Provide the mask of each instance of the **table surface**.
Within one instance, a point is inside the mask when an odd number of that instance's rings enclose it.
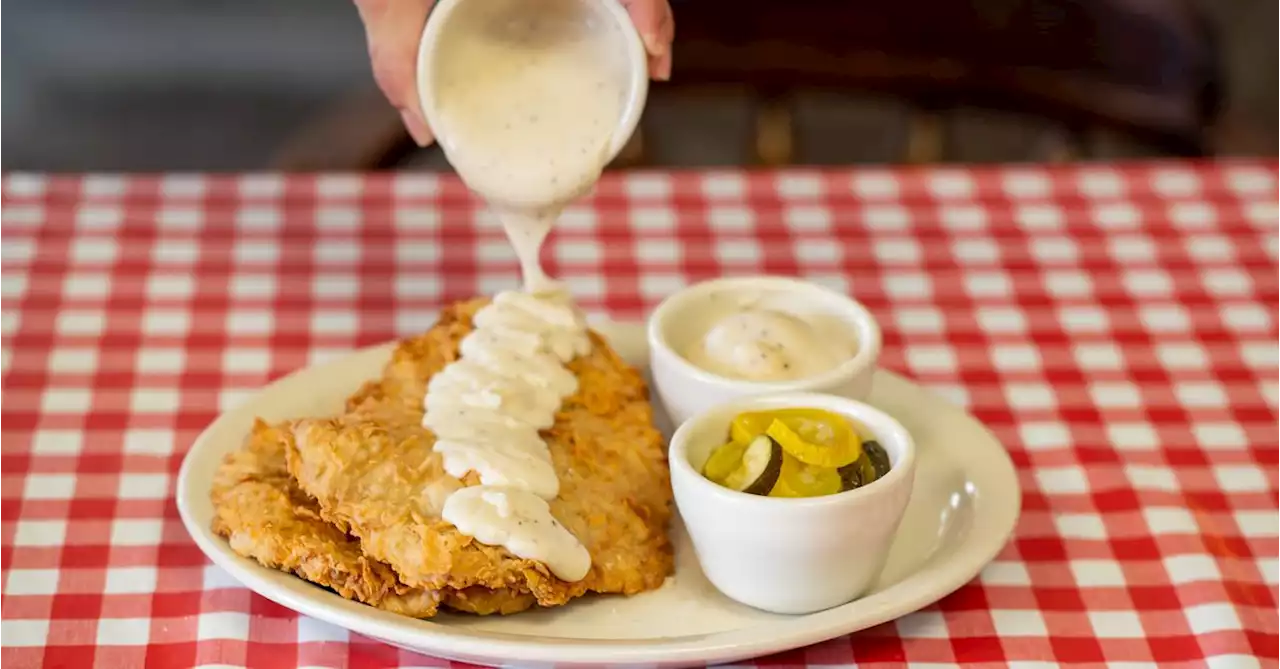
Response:
[[[1190,667],[1277,667],[1277,164],[1271,161],[881,170],[638,173],[608,176],[595,195],[567,211],[544,256],[549,271],[565,278],[586,309],[634,319],[679,285],[732,272],[798,274],[850,292],[870,308],[884,328],[884,366],[907,374],[974,412],[1007,444],[1026,492],[1016,536],[977,580],[920,613],[847,637],[759,661],[760,665],[1096,665],[1125,662]],[[516,262],[496,223],[455,180],[431,175],[13,175],[3,177],[3,666],[19,667],[438,666],[445,662],[397,650],[298,615],[249,592],[208,562],[185,534],[172,499],[176,473],[188,446],[214,416],[277,376],[358,347],[421,331],[442,303],[517,285]]]

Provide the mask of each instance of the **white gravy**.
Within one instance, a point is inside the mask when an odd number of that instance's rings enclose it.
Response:
[[[521,264],[524,290],[499,292],[474,318],[475,330],[462,340],[460,359],[446,366],[430,381],[424,401],[424,426],[433,431],[447,472],[459,478],[474,471],[481,484],[457,490],[444,501],[443,518],[479,542],[502,546],[519,557],[543,562],[559,579],[579,581],[590,571],[591,557],[579,540],[553,517],[548,502],[558,496],[559,482],[541,431],[551,427],[562,400],[577,390],[577,379],[564,365],[591,350],[585,321],[564,288],[543,273],[538,252],[564,205],[589,191],[603,171],[627,94],[626,47],[621,30],[600,5],[588,0],[471,0],[457,6],[439,40],[436,70],[424,83],[434,82],[437,112],[432,126],[451,164],[467,186],[485,198],[498,216]]]
[[[855,355],[856,348],[849,332],[825,320],[809,319],[778,309],[764,308],[747,304],[718,306],[709,305],[708,316],[713,323],[685,352],[686,359],[694,365],[716,374],[729,378],[759,381],[773,381],[806,378],[834,368]]]
[[[587,0],[471,0],[457,6],[440,38],[433,82],[437,113],[432,125],[451,164],[468,187],[483,196],[497,213],[520,260],[527,290],[539,292],[552,286],[539,264],[540,246],[565,204],[589,191],[603,171],[628,94],[627,49],[622,31],[600,3]]]
[[[532,294],[518,290],[498,293],[474,318],[475,329],[461,341],[461,358],[448,364],[430,380],[424,402],[424,425],[436,435],[434,450],[442,455],[445,471],[458,478],[475,471],[481,484],[456,491],[445,500],[442,517],[460,531],[484,543],[503,546],[517,556],[542,562],[558,577],[571,582],[585,577],[592,561],[585,547],[552,516],[548,502],[559,494],[559,483],[550,452],[539,432],[552,426],[563,398],[577,391],[577,380],[564,364],[591,349],[584,320],[565,293]]]

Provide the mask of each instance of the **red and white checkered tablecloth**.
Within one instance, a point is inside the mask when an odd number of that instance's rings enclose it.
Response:
[[[566,279],[587,309],[635,319],[676,286],[726,273],[798,273],[850,292],[873,310],[885,329],[885,363],[960,402],[991,427],[1011,450],[1026,495],[1017,535],[977,580],[923,611],[861,633],[759,661],[767,666],[1065,666],[1276,667],[1277,624],[1277,163],[1243,161],[908,170],[635,173],[607,177],[594,196],[566,213],[545,257],[549,271]],[[3,667],[438,666],[445,662],[398,650],[298,615],[249,592],[207,561],[185,534],[173,502],[175,476],[187,447],[215,416],[273,378],[353,348],[424,330],[442,303],[517,284],[517,265],[495,222],[455,180],[425,174],[295,176],[265,175],[53,176],[11,173],[3,177],[3,461]]]

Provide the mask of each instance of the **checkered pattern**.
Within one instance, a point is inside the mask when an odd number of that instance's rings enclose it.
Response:
[[[1026,492],[1015,538],[974,582],[926,610],[858,634],[757,662],[761,665],[1086,666],[1158,663],[1176,667],[1277,667],[1277,165],[1273,162],[1173,163],[929,170],[637,173],[607,178],[593,197],[566,212],[544,258],[589,310],[635,319],[671,290],[696,280],[732,273],[798,273],[851,293],[868,305],[885,327],[885,366],[908,374],[971,410],[1009,446]],[[428,175],[55,177],[12,173],[3,177],[3,663],[5,667],[373,666],[445,664],[367,640],[286,610],[242,588],[209,563],[185,535],[171,499],[183,452],[215,415],[276,376],[354,348],[423,330],[443,302],[517,285],[517,265],[495,222],[455,180]]]

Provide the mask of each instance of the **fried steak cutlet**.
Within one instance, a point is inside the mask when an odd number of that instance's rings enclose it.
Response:
[[[279,428],[258,420],[242,449],[226,457],[215,478],[212,497],[215,506],[214,533],[227,539],[235,552],[254,559],[265,566],[289,572],[348,598],[399,614],[421,618],[434,616],[439,606],[476,614],[512,613],[524,610],[536,603],[532,595],[478,588],[434,592],[405,585],[387,564],[365,557],[358,541],[320,518],[318,505],[299,488],[286,469],[284,435]]]
[[[444,500],[454,489],[479,482],[472,473],[460,480],[445,473],[430,432],[421,426],[422,400],[430,376],[458,357],[459,341],[471,330],[471,317],[486,303],[479,299],[447,309],[432,330],[399,344],[381,379],[367,383],[348,400],[346,413],[334,418],[291,421],[275,428],[258,425],[243,450],[227,458],[215,484],[216,531],[230,538],[233,549],[268,566],[292,572],[364,603],[416,617],[430,617],[439,605],[476,613],[514,613],[532,605],[557,606],[588,592],[633,594],[660,586],[674,565],[666,528],[670,515],[669,473],[661,436],[654,427],[645,382],[593,332],[593,351],[568,365],[579,379],[579,391],[563,402],[553,427],[544,432],[560,482],[560,495],[550,503],[555,517],[577,536],[592,556],[592,569],[584,580],[570,583],[554,577],[543,563],[517,557],[500,547],[480,544],[439,517]]]
[[[318,505],[299,488],[286,470],[284,434],[261,421],[257,421],[241,450],[227,456],[215,476],[212,493],[215,510],[213,529],[217,535],[227,538],[233,550],[266,566],[295,574],[307,580],[330,588],[345,597],[391,611],[418,617],[434,615],[439,599],[431,592],[405,585],[388,565],[365,557],[355,540],[320,518]]]

